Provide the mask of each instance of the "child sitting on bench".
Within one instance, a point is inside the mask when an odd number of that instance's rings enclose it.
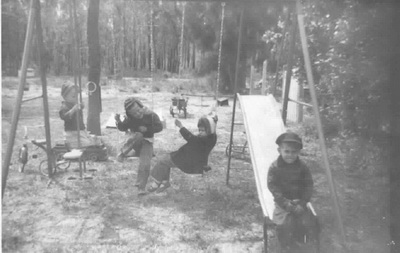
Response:
[[[203,172],[211,169],[208,166],[208,158],[209,154],[215,145],[217,140],[216,129],[217,116],[210,115],[201,117],[198,122],[198,135],[193,135],[188,129],[187,130],[177,118],[175,121],[175,125],[180,129],[179,131],[182,136],[187,142],[177,150],[160,158],[159,160],[153,168],[151,174],[153,181],[148,190],[150,192],[156,191],[157,193],[161,192],[170,187],[170,174],[171,168],[176,167],[182,171],[189,174],[203,174]]]
[[[276,143],[278,147],[279,156],[277,160],[273,162],[269,169],[268,176],[268,187],[274,198],[275,204],[275,208],[272,220],[277,226],[277,235],[283,250],[287,250],[293,247],[297,241],[301,243],[303,238],[300,238],[311,225],[311,213],[306,204],[310,201],[313,189],[313,181],[312,176],[308,167],[299,157],[299,153],[303,146],[301,138],[295,133],[288,132],[282,134],[277,138]]]

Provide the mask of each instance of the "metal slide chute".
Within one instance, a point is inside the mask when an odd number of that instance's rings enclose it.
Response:
[[[246,95],[244,96],[238,95],[248,142],[251,159],[256,182],[259,199],[265,217],[269,217],[272,221],[272,216],[274,208],[273,196],[268,189],[267,184],[267,178],[268,170],[271,164],[278,156],[277,146],[275,144],[276,138],[286,130],[281,117],[279,106],[272,95],[265,96],[259,95]]]

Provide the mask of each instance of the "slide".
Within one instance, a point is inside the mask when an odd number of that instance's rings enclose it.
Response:
[[[273,196],[268,189],[267,184],[267,176],[269,167],[274,160],[278,157],[277,145],[275,143],[276,138],[281,134],[286,131],[281,117],[280,108],[274,97],[271,95],[266,96],[258,95],[238,95],[240,105],[243,116],[243,119],[248,141],[252,164],[256,182],[259,199],[264,215],[268,217],[272,220],[272,216],[274,208]]]

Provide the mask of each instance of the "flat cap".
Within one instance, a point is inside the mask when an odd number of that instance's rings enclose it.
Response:
[[[291,132],[287,132],[280,135],[276,140],[276,144],[280,145],[282,143],[287,142],[292,143],[296,143],[300,145],[300,149],[304,148],[303,147],[302,139],[295,133]]]

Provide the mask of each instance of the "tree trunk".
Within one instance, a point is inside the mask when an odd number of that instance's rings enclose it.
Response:
[[[87,38],[89,54],[88,55],[88,63],[89,67],[88,74],[88,82],[93,82],[96,88],[94,92],[89,95],[88,114],[88,130],[93,134],[97,135],[101,135],[100,120],[100,114],[102,110],[101,97],[100,75],[101,73],[101,59],[99,37],[98,23],[99,19],[99,0],[89,0],[88,12],[87,27]]]

